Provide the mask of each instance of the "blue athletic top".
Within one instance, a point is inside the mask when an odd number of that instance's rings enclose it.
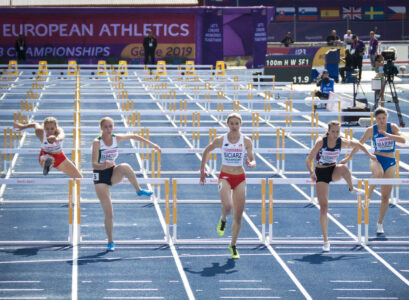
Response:
[[[323,81],[322,79],[321,84],[321,92],[324,94],[328,94],[328,96],[330,92],[334,92],[334,79],[330,78],[330,81],[326,85]]]
[[[373,125],[373,143],[375,148],[375,152],[382,152],[386,153],[395,151],[395,142],[394,140],[379,133],[378,130],[377,125]],[[387,128],[386,132],[392,134],[391,123],[387,123]]]
[[[341,147],[342,143],[341,137],[337,137],[336,144],[334,148],[329,148],[327,143],[327,139],[326,135],[323,139],[323,145],[319,152],[317,153],[316,160],[318,164],[323,165],[329,165],[334,164],[336,163],[341,151]]]

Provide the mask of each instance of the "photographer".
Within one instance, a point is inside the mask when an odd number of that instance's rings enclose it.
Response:
[[[320,86],[320,91],[316,90],[314,95],[320,98],[320,100],[328,100],[330,92],[334,92],[334,81],[333,79],[329,77],[329,73],[325,68],[322,73],[318,78],[317,86]]]
[[[353,56],[354,65],[353,68],[355,69],[359,68],[358,81],[361,81],[363,56],[365,52],[365,45],[363,41],[359,39],[357,35],[353,35],[353,41],[351,53]]]
[[[345,51],[345,55],[342,59],[341,57],[341,61],[345,63],[345,66],[340,68],[339,69],[339,73],[342,79],[342,83],[343,83],[347,82],[348,74],[353,71],[353,58],[351,54],[349,49],[346,49]]]

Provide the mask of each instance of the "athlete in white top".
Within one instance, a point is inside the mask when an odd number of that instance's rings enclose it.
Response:
[[[217,148],[221,148],[222,152],[222,164],[219,179],[219,194],[222,202],[221,217],[218,224],[217,231],[220,237],[224,235],[226,223],[226,219],[233,209],[233,214],[234,218],[232,226],[232,236],[231,243],[229,247],[232,257],[236,259],[240,257],[236,247],[237,238],[241,228],[242,216],[244,210],[246,197],[246,192],[245,171],[243,165],[244,161],[249,168],[254,168],[256,164],[251,140],[247,137],[241,134],[240,129],[242,121],[241,116],[236,113],[228,115],[227,122],[230,131],[226,134],[218,137],[210,144],[206,147],[203,153],[200,171],[200,183],[205,185],[206,179],[206,175],[205,168],[210,152]],[[247,151],[247,157],[244,156]]]
[[[100,120],[101,135],[93,141],[92,150],[92,161],[95,190],[104,212],[105,218],[104,223],[108,241],[107,251],[114,251],[115,247],[113,240],[113,211],[110,194],[110,186],[121,182],[125,176],[133,186],[138,196],[148,196],[153,195],[151,191],[141,189],[138,183],[134,172],[131,166],[125,162],[115,166],[115,160],[118,155],[117,145],[122,141],[131,139],[146,143],[158,151],[162,151],[160,147],[152,142],[136,134],[118,135],[113,134],[114,126],[114,122],[110,117],[105,117]]]
[[[23,124],[16,122],[13,127],[19,130],[23,130],[29,128],[34,128],[36,136],[41,142],[41,150],[39,156],[39,162],[43,170],[43,174],[47,175],[51,166],[63,172],[73,178],[82,178],[82,175],[72,162],[67,158],[62,150],[63,141],[65,136],[62,128],[58,126],[58,121],[53,117],[48,117],[43,121],[43,125],[36,123]]]
[[[323,249],[324,253],[330,251],[330,244],[328,241],[328,219],[327,215],[328,211],[328,205],[329,183],[332,181],[337,181],[344,178],[349,187],[349,191],[354,194],[363,194],[365,191],[354,188],[350,171],[346,165],[337,164],[337,160],[340,153],[341,148],[346,146],[351,147],[357,147],[363,151],[372,159],[376,160],[376,157],[370,153],[368,151],[362,144],[356,141],[350,141],[340,137],[340,123],[336,121],[332,121],[328,123],[328,131],[325,136],[318,138],[306,159],[306,165],[312,180],[316,181],[316,190],[318,201],[320,205],[320,223],[324,241]],[[316,158],[317,162],[314,171],[313,166],[313,159]]]

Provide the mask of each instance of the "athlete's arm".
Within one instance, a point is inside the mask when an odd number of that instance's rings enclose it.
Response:
[[[206,165],[209,155],[209,153],[217,148],[219,148],[222,146],[223,140],[223,136],[218,136],[220,137],[215,138],[213,142],[208,145],[204,150],[202,156],[200,171],[200,183],[203,184],[204,184],[206,180],[205,181],[206,176],[205,169]]]
[[[244,137],[245,149],[246,147],[247,154],[246,163],[249,168],[254,168],[256,165],[255,157],[253,151],[253,145],[251,139],[247,138],[249,137]]]
[[[92,163],[93,169],[98,170],[103,170],[114,166],[115,165],[114,162],[108,161],[103,162],[105,163],[99,163],[98,161],[99,157],[100,143],[98,139],[96,139],[93,141],[92,148]]]
[[[13,128],[15,128],[20,131],[23,130],[30,128],[34,128],[36,136],[41,140],[43,139],[43,128],[40,124],[35,122],[26,124],[18,123],[20,122],[16,122],[13,124]]]
[[[308,171],[309,171],[310,175],[311,178],[315,181],[316,181],[316,177],[315,172],[313,166],[313,160],[316,156],[323,145],[323,141],[322,137],[319,137],[316,142],[314,146],[311,150],[306,159],[305,163]]]
[[[360,138],[359,143],[365,147],[366,149],[371,148],[364,143],[373,136],[373,127],[368,127],[361,139]],[[352,150],[348,157],[347,157],[340,161],[341,164],[343,164],[347,162],[349,160],[351,160],[354,155],[360,148],[357,146],[355,146]],[[366,153],[365,150],[364,152]]]
[[[379,130],[379,133],[392,139],[397,142],[401,143],[405,143],[406,141],[406,139],[401,135],[399,127],[395,124],[391,124],[391,126],[392,134],[388,133],[387,132],[383,130]]]
[[[146,143],[160,152],[161,150],[161,148],[156,144],[136,134],[129,134],[125,135],[119,134],[121,135],[116,135],[118,145],[121,141],[125,140],[129,140],[131,139]]]
[[[342,147],[346,147],[345,146],[349,147],[353,147],[354,149],[358,149],[362,150],[365,154],[367,154],[369,158],[373,160],[377,160],[376,156],[370,153],[365,145],[364,145],[357,141],[350,141],[343,138],[342,139]],[[347,157],[347,159],[345,162],[350,159]],[[344,158],[343,162],[345,160]]]

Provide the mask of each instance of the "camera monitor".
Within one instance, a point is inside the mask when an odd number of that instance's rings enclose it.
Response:
[[[383,50],[385,51],[381,51],[383,52],[381,53],[385,60],[393,60],[397,59],[395,57],[395,51],[391,50]]]

